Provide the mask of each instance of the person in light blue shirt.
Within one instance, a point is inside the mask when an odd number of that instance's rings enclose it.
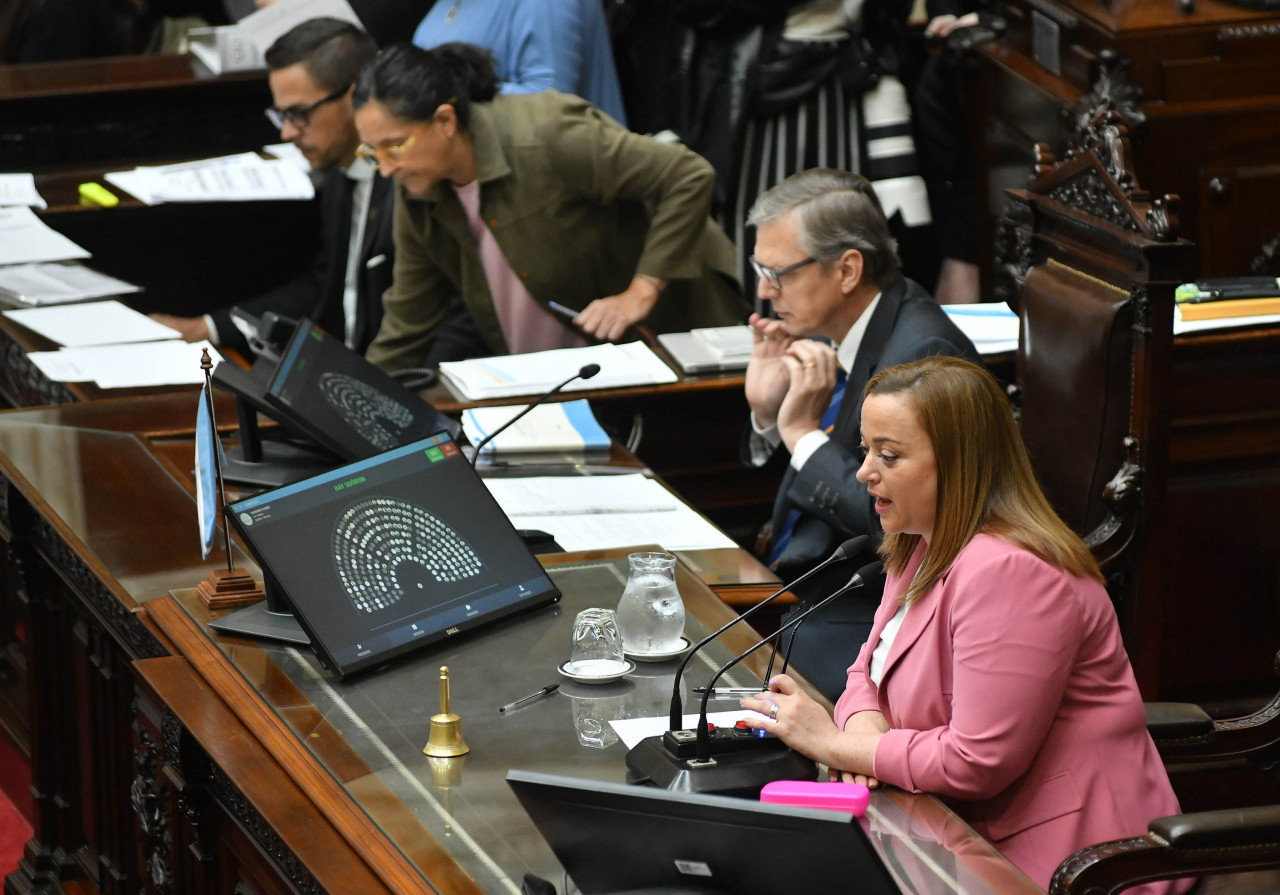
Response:
[[[626,118],[601,0],[437,0],[415,31],[413,43],[427,50],[449,42],[466,42],[486,48],[494,54],[502,93],[533,93],[552,88],[584,98],[625,126]]]

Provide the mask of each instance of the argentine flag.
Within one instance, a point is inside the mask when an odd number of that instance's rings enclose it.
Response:
[[[215,452],[218,448],[211,410],[211,398],[207,382],[201,389],[195,432],[195,482],[202,555],[206,560],[215,539],[218,501]]]

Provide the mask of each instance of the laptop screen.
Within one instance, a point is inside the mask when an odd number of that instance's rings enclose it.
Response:
[[[278,412],[272,413],[344,459],[355,460],[418,440],[440,430],[457,431],[456,424],[414,393],[305,318],[299,322],[265,390],[264,401]]]
[[[849,814],[771,804],[733,797],[676,792],[645,786],[604,782],[512,769],[505,779],[566,871],[584,895],[631,895],[635,893],[815,893],[856,892],[860,895],[898,895],[899,889],[856,818]],[[766,845],[770,856],[785,856],[785,860],[752,860]]]
[[[341,677],[517,611],[559,600],[559,593],[447,433],[440,434],[229,505],[226,514],[293,611],[323,665]]]

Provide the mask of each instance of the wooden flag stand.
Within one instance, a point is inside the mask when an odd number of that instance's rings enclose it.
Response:
[[[262,600],[266,595],[261,583],[252,578],[245,569],[231,566],[231,544],[228,526],[223,524],[227,562],[227,569],[214,569],[206,579],[198,584],[196,589],[203,603],[211,610],[243,607]],[[202,350],[201,367],[205,375],[205,387],[202,399],[208,402],[207,408],[212,436],[215,441],[213,459],[216,475],[216,502],[219,507],[225,506],[225,499],[220,452],[216,449],[217,431],[213,408],[211,373],[213,365],[207,349]]]

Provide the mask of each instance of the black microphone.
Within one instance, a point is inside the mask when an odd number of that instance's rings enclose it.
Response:
[[[698,642],[686,655],[675,673],[673,687],[669,723],[669,730],[676,730],[682,728],[683,706],[680,686],[683,672],[696,652],[731,627],[747,619],[781,595],[833,563],[842,561],[861,552],[869,540],[868,535],[860,535],[847,540],[837,547],[831,555],[812,569],[753,606]]]
[[[806,618],[846,593],[863,585],[869,580],[880,574],[883,567],[883,562],[878,560],[864,566],[856,572],[846,585],[820,601],[784,624],[774,633],[762,639],[717,670],[707,685],[707,689],[703,696],[696,732],[697,761],[704,762],[710,760],[710,738],[707,728],[708,703],[716,683],[723,674],[743,660],[758,648],[781,637],[784,632],[797,626]]]
[[[482,448],[497,436],[535,408],[555,395],[572,382],[578,379],[586,380],[592,378],[600,372],[600,364],[592,363],[583,366],[574,374],[529,404],[517,414],[484,438],[476,445],[471,462],[474,468],[478,460]]]

